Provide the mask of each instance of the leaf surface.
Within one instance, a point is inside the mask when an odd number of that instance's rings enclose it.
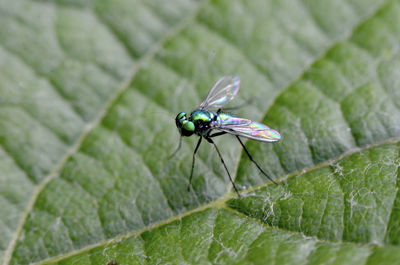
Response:
[[[318,264],[399,264],[398,179],[400,122],[400,98],[399,87],[400,1],[345,0],[251,1],[238,0],[198,1],[103,1],[18,1],[0,1],[0,108],[0,260],[5,264],[106,264],[113,260],[123,264]],[[221,76],[233,73],[241,75],[241,89],[235,104],[254,99],[249,106],[237,111],[240,116],[262,121],[281,133],[284,138],[277,144],[265,144],[249,141],[246,145],[254,157],[281,185],[271,186],[241,151],[235,138],[227,136],[216,140],[228,166],[243,194],[242,198],[235,198],[225,171],[211,146],[202,146],[198,153],[192,192],[186,191],[195,139],[185,139],[182,149],[173,160],[167,158],[179,140],[173,119],[179,111],[189,112],[200,102],[214,82]]]

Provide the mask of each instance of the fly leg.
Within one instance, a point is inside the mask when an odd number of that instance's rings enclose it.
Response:
[[[181,147],[182,141],[182,136],[180,136],[179,144],[178,145],[176,149],[168,158],[168,159],[172,159],[170,158],[174,157]]]
[[[195,160],[195,156],[198,149],[202,141],[202,137],[201,135],[194,151],[192,161],[191,172],[189,181],[188,190],[189,192],[192,185],[192,180],[194,168]]]
[[[238,140],[242,146],[245,152],[249,158],[256,166],[261,172],[264,176],[265,176],[272,182],[277,185],[278,185],[272,178],[267,175],[264,171],[252,157],[241,140],[239,137],[240,136],[235,135],[235,136]]]
[[[211,138],[218,136],[226,134],[226,132],[216,132],[218,133],[210,134],[206,137]]]
[[[239,193],[237,188],[236,187],[230,174],[228,169],[220,152],[218,148],[214,142],[210,137],[206,137],[206,139],[209,143],[213,144],[216,150],[223,165],[233,186],[235,190],[238,195],[238,197],[240,197],[240,193]],[[218,134],[217,132],[216,134]]]

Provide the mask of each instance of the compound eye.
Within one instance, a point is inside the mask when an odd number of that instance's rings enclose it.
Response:
[[[187,131],[194,132],[195,128],[195,126],[193,122],[185,122],[183,126],[183,129]]]
[[[186,113],[182,112],[180,112],[176,117],[175,122],[178,129],[181,130],[182,127],[184,122],[186,121]]]
[[[177,115],[176,120],[186,120],[186,113],[185,112],[181,112]]]
[[[183,125],[181,130],[181,134],[184,136],[190,136],[194,133],[195,129],[195,127],[194,123],[189,121],[185,121]]]

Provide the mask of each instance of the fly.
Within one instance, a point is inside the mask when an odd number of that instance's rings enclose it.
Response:
[[[252,157],[241,140],[241,137],[263,142],[275,142],[281,139],[280,134],[276,131],[263,124],[246,119],[224,112],[223,106],[234,98],[238,92],[240,81],[238,75],[225,76],[218,80],[208,93],[204,101],[189,116],[184,112],[180,112],[176,117],[175,121],[181,137],[178,147],[172,156],[180,149],[183,136],[189,137],[194,134],[200,137],[195,148],[192,158],[191,174],[190,175],[188,189],[189,191],[191,186],[196,155],[203,138],[214,146],[223,165],[234,188],[240,198],[240,195],[238,191],[221,154],[218,148],[212,138],[223,135],[227,133],[235,136],[243,148],[249,159],[253,162],[263,175],[264,175],[271,181],[276,184],[276,182],[264,172],[264,171]]]

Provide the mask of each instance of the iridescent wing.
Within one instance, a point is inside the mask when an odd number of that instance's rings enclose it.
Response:
[[[216,109],[220,108],[228,102],[232,100],[237,93],[239,89],[239,85],[240,81],[239,77],[236,75],[228,75],[230,76],[225,76],[218,80],[208,93],[204,101],[199,105],[199,109]]]
[[[266,142],[274,142],[280,140],[281,137],[279,133],[276,131],[263,124],[246,119],[236,117],[225,113],[220,113],[217,121],[213,125],[213,129],[220,130],[232,134],[259,141]]]

